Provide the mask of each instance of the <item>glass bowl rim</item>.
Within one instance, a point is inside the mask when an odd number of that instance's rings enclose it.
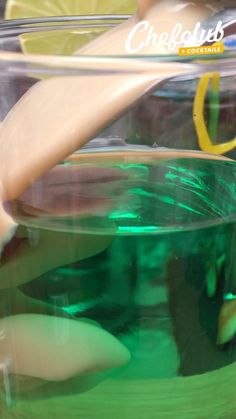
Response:
[[[85,55],[61,55],[39,54],[26,54],[5,49],[0,49],[0,65],[5,62],[6,66],[15,65],[17,70],[17,65],[26,64],[50,67],[54,69],[58,67],[66,69],[100,71],[105,72],[107,67],[107,72],[133,72],[146,71],[155,69],[155,64],[166,66],[178,63],[189,67],[190,72],[198,73],[200,74],[204,71],[219,71],[225,74],[230,75],[236,73],[236,51],[228,51],[224,55],[218,56],[181,56],[176,54],[160,55]],[[120,23],[128,19],[132,15],[120,15],[88,15],[66,16],[60,16],[33,18],[28,18],[13,20],[4,20],[0,21],[0,40],[7,39],[12,36],[16,37],[26,32],[30,33],[39,31],[58,30],[63,30],[71,28],[78,28],[82,25],[78,24],[83,21],[90,22],[94,24],[86,24],[86,27],[95,27],[99,25],[93,22],[105,22],[100,26],[109,27],[115,27],[114,21]],[[113,21],[112,25],[109,21]],[[23,73],[21,68],[20,73]]]

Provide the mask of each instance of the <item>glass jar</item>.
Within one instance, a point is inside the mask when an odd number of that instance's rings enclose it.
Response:
[[[235,131],[235,59],[233,50],[226,51],[223,56],[211,58],[164,56],[63,56],[60,52],[62,38],[78,49],[128,16],[84,16],[38,19],[2,23],[0,33],[0,113],[2,122],[0,146],[1,213],[12,226],[11,236],[5,237],[4,224],[1,231],[3,247],[0,271],[0,405],[4,419],[12,418],[37,419],[55,416],[59,418],[176,418],[232,418],[235,411],[235,291],[234,264],[236,209],[234,145],[231,139]],[[33,42],[36,47],[46,39],[47,44],[58,45],[57,55],[22,54]],[[126,103],[116,109],[118,98],[117,91],[127,84],[127,90],[135,88],[135,81],[144,87]],[[179,73],[158,84],[160,70],[162,75],[171,69],[178,69]],[[92,136],[90,129],[98,113],[103,118]],[[81,96],[83,105],[76,112],[73,100]],[[149,86],[141,84],[149,74],[154,73]],[[117,87],[115,81],[118,76],[125,82]],[[111,96],[98,89],[102,85]],[[83,134],[86,139],[81,145],[80,139]]]

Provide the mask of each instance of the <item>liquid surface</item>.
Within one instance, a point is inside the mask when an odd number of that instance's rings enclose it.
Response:
[[[184,230],[199,229],[235,220],[236,190],[235,192],[236,166],[235,162],[228,160],[221,160],[180,157],[180,153],[175,154],[179,157],[175,159],[170,155],[163,153],[161,159],[154,161],[147,156],[145,163],[125,162],[125,158],[113,164],[104,161],[103,165],[86,163],[63,164],[54,169],[34,184],[13,204],[14,217],[20,224],[58,231],[98,234],[126,234],[131,235],[139,233],[144,234],[159,234]]]

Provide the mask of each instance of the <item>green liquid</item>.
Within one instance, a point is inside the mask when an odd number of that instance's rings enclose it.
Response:
[[[146,162],[135,164],[120,163],[100,166],[119,170],[123,178],[95,184],[86,189],[91,196],[97,195],[109,198],[102,209],[91,211],[89,215],[60,217],[51,215],[47,217],[28,216],[22,212],[16,215],[17,220],[34,230],[42,228],[52,232],[65,231],[74,235],[80,234],[82,238],[92,234],[97,241],[103,235],[111,236],[110,244],[106,249],[95,255],[49,271],[19,287],[23,294],[54,307],[56,316],[67,316],[74,319],[85,318],[98,323],[127,347],[131,354],[131,362],[126,366],[109,374],[116,380],[147,380],[191,376],[210,372],[231,364],[236,361],[236,348],[233,338],[223,346],[217,345],[218,319],[224,301],[236,296],[235,228],[236,224],[236,163],[230,161],[192,158],[165,159],[152,163]],[[69,380],[67,385],[63,384],[61,394],[76,392]],[[50,391],[50,397],[54,397],[53,384]],[[63,164],[61,168],[67,170],[68,166]]]

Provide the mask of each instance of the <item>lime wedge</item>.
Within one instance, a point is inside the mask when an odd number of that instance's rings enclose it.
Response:
[[[14,19],[40,17],[53,16],[76,15],[111,14],[133,14],[136,8],[136,0],[59,0],[8,0],[6,4],[5,15],[5,19]],[[100,34],[104,32],[105,28],[96,28],[90,29],[85,29],[58,31],[46,31],[31,33],[27,33],[19,37],[22,50],[25,54],[43,54],[70,55],[88,42],[89,42]]]
[[[35,17],[50,16],[77,15],[107,14],[132,14],[136,9],[136,0],[49,0],[8,0],[6,4],[5,15],[5,19],[14,19]]]
[[[24,54],[34,54],[57,55],[73,55],[73,53],[85,45],[90,42],[96,37],[104,32],[103,28],[92,29],[92,33],[90,30],[59,30],[47,31],[32,33],[27,33],[20,36],[20,42],[21,48]]]

